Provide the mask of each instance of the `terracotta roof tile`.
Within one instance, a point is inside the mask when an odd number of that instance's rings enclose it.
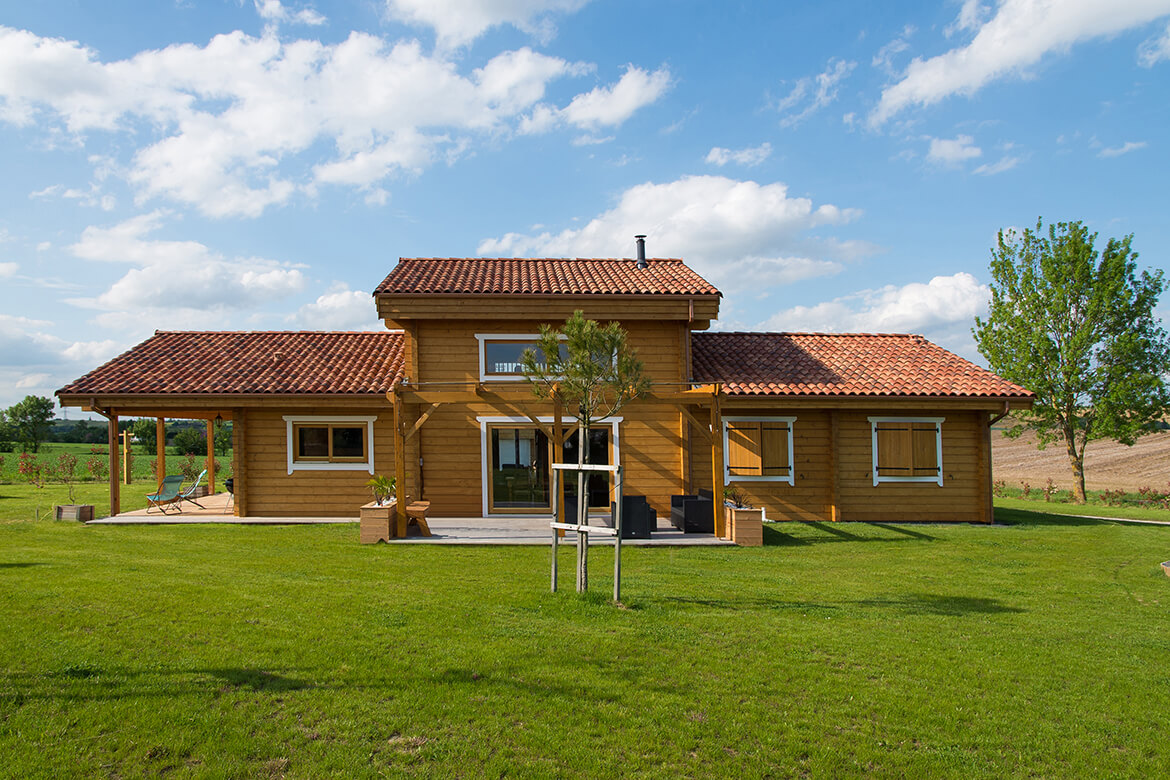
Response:
[[[1030,397],[1034,394],[916,335],[894,334],[760,333],[711,332],[693,334],[692,340],[695,380],[703,383],[722,382],[727,393],[746,395],[922,396]]]
[[[494,258],[401,258],[396,266],[376,289],[373,294],[495,294],[578,295],[614,294],[679,295],[722,295],[717,289],[678,259],[649,259],[647,268],[638,269],[634,260],[611,259]]]
[[[154,336],[57,391],[58,395],[163,394],[383,394],[403,375],[403,339],[401,333],[375,332],[157,332]]]

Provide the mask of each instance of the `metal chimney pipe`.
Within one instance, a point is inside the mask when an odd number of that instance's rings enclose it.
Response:
[[[645,248],[645,235],[641,234],[635,236],[637,248],[637,260],[636,267],[641,269],[649,267],[646,259]]]

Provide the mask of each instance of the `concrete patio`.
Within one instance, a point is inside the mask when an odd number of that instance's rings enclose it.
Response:
[[[552,533],[548,518],[543,516],[511,517],[428,517],[427,521],[432,533],[432,537],[414,536],[393,540],[387,544],[494,545],[550,545]],[[265,525],[358,524],[358,517],[238,517],[231,514],[230,494],[220,493],[198,499],[203,508],[185,502],[181,513],[162,514],[158,509],[138,509],[91,521],[86,525],[204,525],[208,524]],[[623,546],[734,546],[731,541],[718,538],[711,534],[683,534],[659,516],[657,528],[650,539],[623,539]],[[613,545],[614,537],[599,534],[590,536],[590,545]],[[560,544],[576,545],[576,534],[571,533],[558,540]],[[353,542],[359,543],[356,527]]]

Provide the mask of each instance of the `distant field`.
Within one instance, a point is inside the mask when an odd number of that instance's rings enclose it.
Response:
[[[108,448],[106,444],[56,443],[46,443],[41,446],[37,457],[44,463],[52,465],[62,453],[71,453],[79,460],[77,473],[79,482],[94,481],[86,468],[86,461],[93,456],[95,449],[99,456],[108,462]],[[155,458],[153,451],[149,452],[144,447],[133,447],[132,452],[132,477],[135,481],[142,480],[149,481],[153,479],[152,465]],[[21,452],[0,452],[0,484],[25,484],[18,473],[18,463]],[[169,473],[179,473],[178,468],[184,457],[178,454],[176,448],[168,446],[166,451],[167,459],[167,469]],[[227,455],[217,455],[217,460],[221,465],[220,471],[229,467],[232,460],[231,450]],[[206,456],[196,456],[196,461],[201,469]]]
[[[1142,437],[1134,446],[1129,447],[1108,441],[1095,441],[1088,444],[1085,457],[1086,489],[1091,490],[1121,489],[1133,491],[1143,487],[1166,489],[1170,478],[1170,431]],[[1062,442],[1053,443],[1044,451],[1037,450],[1035,436],[1028,434],[1014,440],[1006,438],[999,430],[992,430],[994,480],[1002,480],[1015,487],[1026,481],[1034,488],[1041,488],[1050,477],[1058,488],[1071,489],[1072,479],[1065,448]]]

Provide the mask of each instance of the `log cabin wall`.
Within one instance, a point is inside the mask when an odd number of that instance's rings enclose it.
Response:
[[[477,417],[521,417],[520,425],[528,425],[517,406],[482,403],[450,403],[435,411],[416,436],[422,455],[423,498],[432,502],[432,512],[438,516],[481,516],[483,509],[483,477],[481,427]],[[684,490],[683,465],[684,442],[681,415],[673,406],[638,401],[626,406],[618,414],[622,419],[618,431],[619,458],[626,469],[626,492],[646,495],[659,514],[669,513],[669,496]],[[536,334],[542,322],[558,326],[564,321],[551,318],[512,320],[416,320],[406,330],[412,353],[418,356],[418,376],[411,381],[427,386],[436,382],[479,383],[480,343],[475,334]],[[643,362],[646,375],[654,382],[679,383],[685,378],[684,345],[689,332],[676,321],[634,320],[621,322],[629,337],[629,342]],[[538,417],[552,417],[552,405],[533,399],[523,404],[525,411]],[[522,382],[483,382],[485,388],[527,388]],[[571,432],[569,410],[565,414],[567,433]],[[560,309],[545,314],[561,314]]]
[[[769,520],[832,521],[836,505],[836,519],[873,522],[927,521],[932,522],[990,522],[990,508],[984,495],[990,479],[986,426],[988,412],[967,410],[890,408],[824,410],[737,406],[724,410],[727,415],[793,416],[794,484],[731,480],[728,484],[742,492],[754,506],[765,508]],[[927,482],[885,482],[873,485],[873,455],[870,416],[942,417],[942,454],[943,486]],[[711,488],[711,470],[695,466],[696,488]],[[837,418],[837,449],[832,448],[832,414]],[[693,441],[706,447],[705,439],[695,433]]]
[[[246,439],[246,478],[249,515],[274,517],[287,516],[356,517],[360,506],[372,501],[372,493],[365,483],[371,478],[368,470],[349,470],[329,471],[298,470],[289,475],[287,465],[287,426],[283,416],[289,414],[327,417],[334,413],[338,416],[370,415],[378,418],[373,422],[375,474],[393,475],[393,410],[388,402],[366,408],[346,407],[331,409],[327,406],[306,409],[250,409],[242,432]]]

